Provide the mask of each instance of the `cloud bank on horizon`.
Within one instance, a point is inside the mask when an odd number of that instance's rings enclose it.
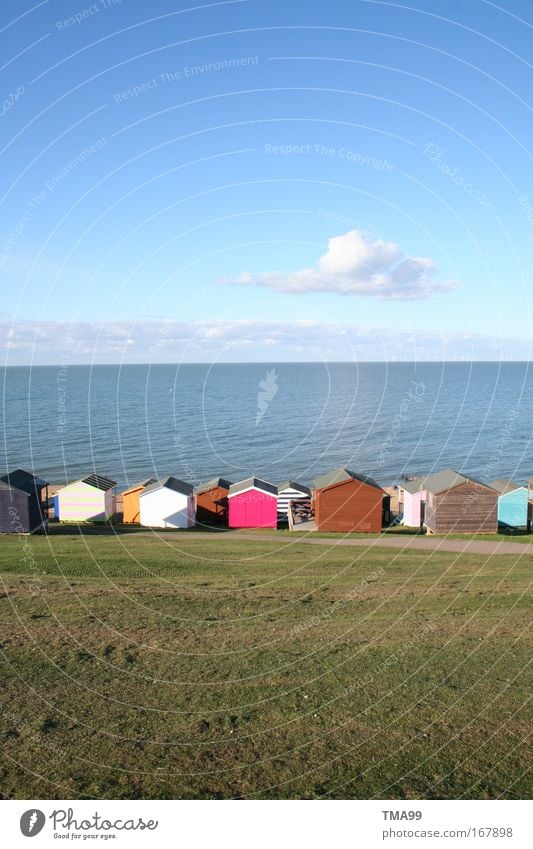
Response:
[[[531,339],[503,338],[473,333],[433,332],[312,321],[236,320],[214,320],[182,321],[176,319],[144,318],[135,322],[118,320],[102,322],[68,321],[0,321],[0,347],[4,350],[4,365],[27,365],[52,364],[64,367],[77,364],[132,363],[225,362],[374,361],[475,360],[530,359],[533,346]]]
[[[347,295],[371,296],[383,300],[411,300],[426,299],[437,293],[456,289],[458,284],[456,280],[440,281],[436,278],[436,263],[428,257],[412,257],[405,254],[397,243],[374,240],[360,230],[352,229],[346,233],[329,239],[327,252],[319,258],[314,267],[306,268],[293,272],[281,272],[243,273],[236,278],[222,278],[220,282],[226,285],[258,285],[289,294],[306,294],[316,292],[325,292]]]

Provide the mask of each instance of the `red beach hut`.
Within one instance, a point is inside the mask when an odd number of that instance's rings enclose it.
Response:
[[[196,490],[196,520],[198,524],[227,524],[228,502],[228,494],[231,483],[226,479],[219,477],[210,480],[199,485]]]
[[[314,480],[314,503],[316,523],[319,531],[358,532],[380,532],[384,524],[388,524],[388,517],[390,506],[390,498],[376,481],[365,475],[361,475],[344,468],[339,468]]]
[[[260,479],[253,477],[231,485],[228,494],[228,526],[235,528],[277,528],[277,487]]]

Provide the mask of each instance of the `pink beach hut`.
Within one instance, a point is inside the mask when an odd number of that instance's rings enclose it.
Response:
[[[403,503],[403,523],[405,526],[418,527],[422,527],[425,517],[425,509],[427,498],[427,492],[426,488],[421,488],[424,484],[424,480],[421,476],[409,481],[401,484],[400,491],[400,503]]]
[[[253,477],[231,485],[228,494],[228,526],[235,528],[277,528],[277,487],[260,479]]]

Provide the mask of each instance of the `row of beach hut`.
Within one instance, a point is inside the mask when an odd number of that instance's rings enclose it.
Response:
[[[122,493],[122,521],[127,524],[155,528],[189,528],[195,525],[223,525],[233,528],[275,528],[288,522],[290,527],[307,527],[328,532],[378,532],[391,523],[391,496],[373,478],[340,467],[315,479],[311,487],[289,480],[276,485],[255,477],[235,483],[219,476],[196,487],[170,475],[160,480],[149,478],[131,486]],[[491,533],[497,531],[498,525],[510,528],[529,528],[532,516],[532,500],[529,487],[500,479],[487,484],[450,468],[430,475],[412,478],[397,485],[399,520],[412,527],[425,527],[429,533]],[[0,478],[0,532],[31,533],[47,524],[49,511],[48,483],[31,473],[18,469]],[[58,489],[53,498],[53,517],[60,522],[104,522],[112,520],[117,514],[116,481],[94,473]]]
[[[445,534],[454,532],[467,533],[493,533],[499,528],[518,529],[530,529],[533,510],[532,492],[529,485],[523,485],[507,479],[497,479],[488,484],[450,469],[446,469],[427,476],[415,477],[399,486],[399,511],[402,516],[404,525],[415,527],[424,527],[431,533]]]

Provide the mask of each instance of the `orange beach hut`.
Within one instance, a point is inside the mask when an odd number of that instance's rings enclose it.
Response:
[[[147,486],[155,482],[151,477],[134,485],[122,493],[123,503],[123,523],[130,524],[140,524],[140,495]]]

